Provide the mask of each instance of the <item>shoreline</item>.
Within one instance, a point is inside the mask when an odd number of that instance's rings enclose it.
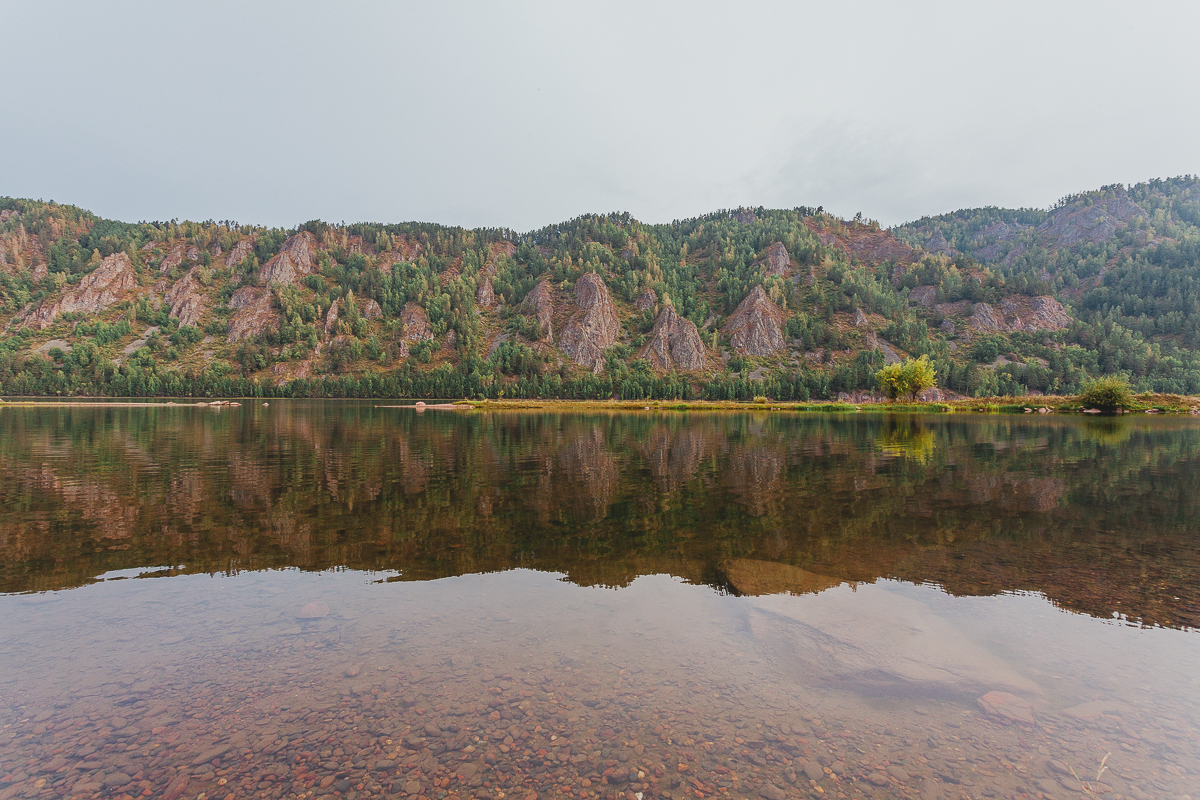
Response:
[[[813,413],[921,413],[1100,414],[1095,409],[1082,409],[1075,396],[1027,396],[959,399],[939,402],[908,402],[856,403],[832,401],[701,401],[651,400],[465,399],[430,403],[412,398],[375,398],[382,400],[415,400],[411,403],[374,404],[377,409],[413,408],[420,402],[419,410],[489,411],[610,411],[633,412],[656,411],[747,411]],[[198,400],[188,402],[77,397],[70,399],[27,397],[14,397],[10,399],[0,398],[0,407],[93,407],[132,408],[141,407],[170,408],[237,407],[243,403],[266,404],[291,400],[369,400],[373,398],[264,398],[238,397]],[[1143,394],[1136,397],[1141,407],[1109,415],[1147,414],[1200,416],[1200,397],[1164,394]]]

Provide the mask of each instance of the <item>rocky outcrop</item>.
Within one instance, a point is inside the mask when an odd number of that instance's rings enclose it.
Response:
[[[249,255],[253,253],[253,243],[251,239],[247,238],[237,242],[225,257],[224,264],[226,268],[231,268],[235,267]]]
[[[1047,242],[1060,247],[1069,247],[1083,242],[1096,244],[1108,241],[1122,228],[1137,218],[1149,216],[1143,208],[1128,198],[1123,192],[1115,196],[1097,200],[1086,205],[1081,201],[1064,206],[1054,211],[1036,230]]]
[[[327,336],[336,328],[339,315],[339,311],[340,301],[335,300],[330,306],[326,314],[324,324],[324,331]]]
[[[409,301],[401,311],[401,320],[404,339],[411,342],[433,339],[427,315],[424,309],[415,303]]]
[[[929,285],[920,285],[912,289],[909,294],[908,299],[911,304],[919,305],[926,308],[931,308],[936,300],[937,292],[937,287]]]
[[[642,358],[646,358],[654,368],[662,370],[701,370],[708,364],[703,342],[694,323],[679,316],[671,304],[666,304],[658,316],[650,335],[650,341],[637,355]]]
[[[243,287],[234,293],[229,303],[230,307],[236,309],[228,324],[227,339],[232,343],[256,337],[279,319],[272,307],[272,295],[270,291],[255,287]]]
[[[137,286],[137,275],[127,255],[121,251],[103,259],[99,267],[84,278],[75,288],[68,291],[57,301],[44,303],[29,316],[25,323],[30,327],[44,329],[52,325],[60,314],[68,312],[92,315],[108,308]]]
[[[553,290],[550,285],[548,279],[544,279],[528,294],[523,302],[523,307],[534,315],[541,329],[543,339],[549,343],[554,344],[553,320],[554,312],[554,305]]]
[[[657,302],[657,295],[653,289],[647,288],[634,300],[634,305],[637,310],[643,312],[654,308]]]
[[[951,247],[940,229],[935,231],[926,241],[925,248],[928,252],[954,256],[958,254],[958,251]]]
[[[998,315],[993,307],[986,303],[976,303],[973,308],[970,322],[979,330],[985,332],[996,332],[1005,331],[1008,327],[1005,323],[1002,316]]]
[[[159,268],[159,272],[165,274],[170,270],[181,265],[185,257],[186,249],[184,244],[177,244],[169,251],[160,264]]]
[[[1018,331],[1061,330],[1072,324],[1072,319],[1061,304],[1049,295],[1032,298],[1013,296],[1002,301],[999,311],[987,303],[975,303],[968,323],[980,332],[1009,332]]]
[[[603,351],[614,343],[620,328],[620,323],[608,290],[602,279],[593,272],[580,277],[575,283],[576,311],[566,325],[561,340],[561,348],[579,364],[592,369],[596,374],[603,370]]]
[[[316,271],[316,255],[317,243],[315,237],[307,231],[301,231],[287,239],[281,247],[279,253],[273,257],[263,266],[260,277],[263,285],[279,284],[286,285],[295,284],[301,278]]]
[[[1068,327],[1073,321],[1062,305],[1051,296],[1040,296],[1032,299],[1030,303],[1031,309],[1030,317],[1027,323],[1027,327],[1048,330],[1058,330]]]
[[[735,351],[742,355],[759,356],[769,356],[784,347],[782,328],[785,316],[781,309],[769,298],[761,286],[755,286],[730,317],[724,327]]]
[[[170,310],[170,317],[178,319],[181,326],[196,326],[202,318],[207,306],[197,274],[201,267],[195,267],[184,277],[177,281],[166,294],[165,298]]]
[[[869,321],[864,312],[860,309],[855,309],[853,316],[853,324],[857,327],[861,327],[868,326]]]
[[[363,316],[370,320],[378,319],[382,317],[382,310],[378,302],[373,299],[367,301],[362,310]]]
[[[770,276],[786,277],[790,271],[791,263],[790,255],[784,245],[780,242],[775,242],[768,248],[766,256],[766,263],[767,267],[766,274]]]
[[[476,293],[476,303],[480,306],[487,308],[493,307],[495,300],[494,289],[490,275],[478,286]]]

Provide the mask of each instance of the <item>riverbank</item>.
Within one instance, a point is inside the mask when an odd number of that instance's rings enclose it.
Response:
[[[852,403],[833,401],[774,401],[767,399],[749,401],[608,400],[513,399],[483,400],[462,399],[453,402],[429,403],[417,401],[422,410],[493,411],[541,410],[546,411],[611,411],[634,412],[657,411],[747,411],[816,413],[1101,413],[1097,410],[1084,408],[1076,396],[1026,396],[1011,397],[966,398],[940,402],[904,402]],[[157,401],[121,400],[82,398],[63,399],[21,397],[9,399],[0,398],[0,406],[85,407],[236,407],[242,403],[269,405],[260,398],[241,397],[217,400]],[[1168,394],[1145,393],[1134,397],[1137,406],[1117,413],[1177,414],[1200,416],[1200,397]],[[413,403],[377,404],[376,408],[413,408]]]

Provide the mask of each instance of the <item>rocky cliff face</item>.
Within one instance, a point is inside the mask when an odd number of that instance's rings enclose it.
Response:
[[[562,336],[560,347],[579,364],[592,369],[596,373],[603,371],[603,351],[614,343],[620,328],[619,320],[607,287],[599,276],[592,272],[580,277],[575,285],[575,292],[577,309],[567,324]]]
[[[781,309],[769,298],[761,286],[755,286],[726,322],[725,331],[729,335],[732,347],[741,355],[768,357],[785,346],[782,329],[785,316]]]
[[[272,296],[270,291],[255,287],[243,287],[235,292],[229,301],[229,305],[235,312],[228,323],[227,338],[229,342],[237,342],[257,336],[269,326],[278,322],[278,316],[272,308]]]
[[[550,285],[548,279],[544,279],[528,294],[523,302],[523,307],[534,315],[541,328],[544,341],[553,344],[555,340],[553,328],[554,305],[553,290]]]
[[[409,301],[402,310],[401,319],[404,339],[410,342],[416,342],[433,338],[427,315],[424,309],[415,303]]]
[[[1003,333],[1019,331],[1058,330],[1068,327],[1072,322],[1072,318],[1058,301],[1049,296],[1029,297],[1015,296],[1003,300],[999,309],[985,303],[974,303],[968,324],[982,333]],[[937,308],[950,310],[950,304]]]
[[[241,240],[234,245],[224,259],[224,264],[227,268],[231,268],[235,267],[253,251],[253,243],[251,239],[247,238]]]
[[[268,261],[261,270],[260,279],[263,285],[269,286],[275,283],[286,285],[294,284],[301,278],[316,271],[316,255],[317,243],[314,236],[307,231],[301,231],[287,239],[280,249],[279,253]]]
[[[791,263],[790,255],[784,245],[780,242],[775,242],[768,248],[766,256],[767,274],[769,276],[785,277],[790,273]]]
[[[652,309],[657,302],[657,295],[653,289],[648,288],[639,294],[634,303],[635,308],[639,311],[646,311]]]
[[[484,278],[483,282],[478,286],[476,293],[476,303],[481,306],[489,308],[493,306],[495,302],[495,298],[493,284],[490,276]]]
[[[1124,195],[1105,198],[1088,205],[1077,203],[1065,206],[1055,211],[1036,229],[1044,238],[1054,245],[1066,247],[1081,243],[1101,243],[1110,239],[1124,226],[1138,217],[1150,217],[1145,210]]]
[[[656,369],[667,370],[699,370],[707,366],[706,352],[702,340],[694,323],[678,315],[673,306],[667,304],[660,313],[651,332],[650,341],[639,351],[638,356],[647,359]]]
[[[67,312],[87,314],[96,314],[110,307],[138,285],[137,276],[127,254],[120,252],[105,258],[97,269],[83,278],[77,287],[67,292],[56,302],[45,303],[30,315],[26,322],[28,326],[42,330],[48,328],[60,314]]]
[[[167,292],[165,298],[170,308],[170,316],[179,320],[180,325],[197,326],[206,311],[207,305],[202,294],[202,288],[197,275],[200,267],[195,267],[185,277],[177,281]]]

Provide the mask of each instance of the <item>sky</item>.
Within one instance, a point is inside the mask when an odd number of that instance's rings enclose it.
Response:
[[[53,199],[121,220],[212,219],[290,227],[307,220],[400,222],[414,220],[527,231],[587,213],[625,211],[646,222],[667,222],[725,208],[819,206],[847,218],[859,212],[888,226],[968,206],[1047,206],[1068,193],[1200,171],[1200,2],[699,2],[245,2],[0,2],[0,196]]]

